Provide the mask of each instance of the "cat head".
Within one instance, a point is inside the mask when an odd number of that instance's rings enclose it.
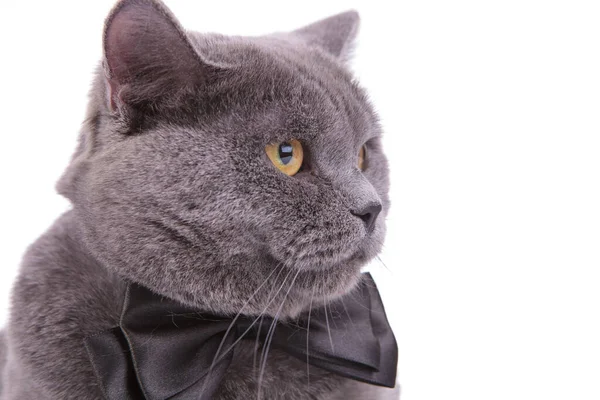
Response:
[[[388,166],[382,149],[380,125],[364,91],[357,85],[345,64],[358,28],[358,15],[354,12],[342,13],[295,31],[258,37],[230,37],[185,31],[170,11],[157,0],[122,0],[105,21],[104,57],[92,90],[87,119],[83,127],[78,148],[57,189],[73,203],[87,247],[102,264],[126,278],[181,302],[222,314],[292,314],[347,293],[357,283],[361,268],[381,250],[385,229],[385,216],[388,210]]]

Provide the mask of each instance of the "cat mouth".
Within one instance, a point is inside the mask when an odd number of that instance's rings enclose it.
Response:
[[[308,271],[332,272],[341,269],[346,269],[349,264],[354,264],[361,251],[356,249],[353,251],[346,249],[326,247],[321,249],[312,249],[306,253],[301,251],[286,258],[284,262],[288,267],[301,270]]]
[[[376,241],[371,235],[341,234],[337,234],[334,240],[316,241],[309,246],[298,246],[292,249],[286,259],[290,266],[304,270],[325,271],[356,269],[365,265],[374,255],[372,250]]]
[[[351,291],[360,280],[361,272],[364,262],[358,261],[361,257],[357,256],[344,262],[337,264],[333,264],[319,270],[299,270],[300,274],[296,284],[295,291],[299,298],[304,298],[305,302],[310,302],[313,306],[327,303],[345,295]],[[306,304],[301,308],[306,309]]]
[[[355,264],[357,260],[362,259],[363,252],[361,248],[366,237],[351,231],[345,231],[331,232],[324,236],[319,230],[313,229],[309,230],[305,229],[302,235],[297,235],[287,243],[282,246],[279,243],[269,250],[273,256],[288,267],[302,270],[313,271],[332,271],[342,269],[347,269],[349,264]]]

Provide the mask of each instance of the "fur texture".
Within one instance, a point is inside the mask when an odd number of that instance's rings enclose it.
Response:
[[[157,292],[197,308],[219,314],[276,315],[287,318],[346,293],[356,284],[361,268],[378,253],[383,242],[388,201],[388,166],[381,147],[379,122],[367,98],[344,65],[358,28],[358,14],[349,11],[293,32],[248,38],[186,32],[163,4],[152,0],[122,0],[107,19],[104,40],[105,57],[94,82],[78,148],[57,188],[74,206],[28,249],[13,291],[11,316],[0,355],[3,364],[2,399],[101,399],[82,341],[85,336],[118,324],[125,279],[137,282]],[[398,392],[351,381],[311,367],[309,381],[305,364],[274,350],[270,351],[261,383],[253,366],[254,343],[242,342],[217,398],[246,399],[260,388],[262,399],[394,399]],[[278,171],[266,156],[265,145],[294,138],[303,143],[307,168],[292,178]],[[356,214],[377,203],[384,208],[371,232]],[[367,143],[366,170],[357,168],[359,148]]]

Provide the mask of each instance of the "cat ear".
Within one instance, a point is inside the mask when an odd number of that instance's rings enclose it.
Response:
[[[165,5],[158,0],[122,0],[115,7],[106,20],[104,34],[104,67],[108,85],[108,99],[113,110],[124,104],[130,106],[146,102],[152,103],[190,91],[209,73],[211,66],[204,62],[191,44],[183,28]]]
[[[358,12],[351,10],[319,21],[294,31],[293,34],[300,37],[310,44],[319,46],[336,57],[346,60],[349,56],[351,52],[353,42],[358,32],[360,20]]]

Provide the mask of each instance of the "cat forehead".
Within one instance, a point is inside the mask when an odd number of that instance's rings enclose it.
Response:
[[[231,36],[214,33],[208,34],[188,31],[187,34],[192,44],[203,58],[219,64],[230,65],[237,65],[244,63],[261,61],[282,62],[286,64],[303,64],[312,63],[324,68],[344,70],[340,61],[317,46],[311,45],[300,39],[288,33],[283,32],[260,36]]]
[[[246,85],[255,85],[260,86],[277,85],[279,89],[292,89],[303,86],[327,88],[337,86],[348,89],[358,95],[362,95],[360,88],[356,85],[351,74],[339,60],[315,46],[311,46],[289,34],[283,33],[254,37],[230,36],[215,34],[201,34],[194,32],[187,32],[193,45],[203,58],[231,72],[229,76]]]
[[[331,113],[344,113],[351,114],[353,118],[372,119],[374,113],[370,106],[366,93],[357,83],[348,69],[341,61],[317,47],[308,45],[304,42],[284,33],[255,37],[226,36],[217,34],[208,35],[188,32],[192,42],[197,51],[212,62],[223,67],[227,72],[224,76],[224,81],[216,84],[223,90],[236,95],[231,97],[244,103],[250,110],[254,107],[260,109],[264,106],[275,106],[294,109],[301,107],[313,117],[317,117],[321,114],[331,117]]]

